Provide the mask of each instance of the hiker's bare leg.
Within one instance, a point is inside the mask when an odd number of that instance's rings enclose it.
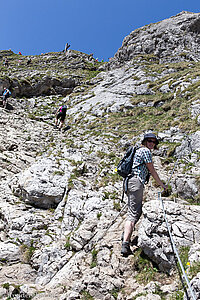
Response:
[[[134,222],[128,220],[125,222],[124,231],[124,237],[123,242],[130,242],[131,236],[134,229],[134,224],[135,226]]]
[[[55,121],[55,125],[58,126],[59,126],[59,120],[56,116]]]
[[[7,106],[7,101],[5,99],[3,102],[3,108],[6,108]]]
[[[59,125],[59,129],[61,129],[64,123],[64,121],[60,121]]]

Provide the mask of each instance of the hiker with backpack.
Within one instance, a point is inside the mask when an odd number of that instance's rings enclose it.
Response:
[[[66,105],[62,105],[64,106],[59,107],[57,111],[56,112],[55,125],[56,129],[58,125],[58,128],[60,131],[63,126],[65,120],[67,107]]]
[[[5,87],[4,86],[3,95],[3,108],[6,108],[7,106],[7,100],[11,94],[10,90]]]
[[[168,187],[162,182],[157,173],[154,167],[152,160],[152,156],[151,151],[157,148],[159,142],[155,134],[151,133],[146,133],[142,141],[142,146],[135,150],[134,154],[132,155],[131,166],[130,174],[125,178],[125,188],[127,187],[126,193],[128,198],[128,215],[124,227],[124,231],[122,239],[122,244],[121,253],[124,257],[132,254],[130,247],[130,242],[132,233],[135,229],[135,225],[138,221],[142,213],[142,205],[144,185],[149,173],[151,174],[159,186],[160,185],[165,191]]]

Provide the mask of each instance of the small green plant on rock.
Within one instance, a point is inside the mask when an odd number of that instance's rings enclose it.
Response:
[[[183,268],[186,269],[188,261],[188,255],[190,248],[191,247],[185,246],[186,247],[183,246],[179,248],[179,254],[181,261],[183,265]],[[179,264],[178,262],[178,267],[180,267]]]
[[[113,299],[117,299],[119,291],[119,288],[113,288],[111,292],[111,295],[115,298]]]
[[[33,254],[36,249],[33,245],[33,241],[31,241],[31,246],[28,246],[24,244],[21,245],[20,248],[23,255],[24,259],[25,262],[29,263]]]
[[[110,192],[106,192],[105,190],[104,195],[102,199],[103,200],[109,199],[109,196],[112,194]]]
[[[100,212],[97,213],[97,218],[100,219],[102,215],[102,213]]]
[[[90,268],[93,268],[97,266],[97,257],[98,251],[95,249],[93,249],[92,252],[92,261],[90,265]]]
[[[56,172],[55,170],[53,174],[56,175],[62,175],[60,176],[64,175],[64,171],[60,170],[56,170]]]
[[[132,300],[137,300],[138,297],[143,296],[145,297],[147,295],[147,291],[146,293],[140,293],[133,297]]]
[[[118,202],[114,201],[113,204],[113,208],[118,211],[122,210],[121,209],[121,207],[120,202]]]
[[[81,300],[93,300],[94,298],[94,296],[93,298],[87,290],[82,290],[81,294],[82,296],[81,295]]]
[[[134,264],[134,268],[137,272],[136,278],[139,283],[142,284],[146,284],[155,279],[159,273],[159,271],[156,265],[146,256],[142,250],[143,249],[138,249],[135,253],[133,260]],[[165,274],[162,275],[165,276]]]
[[[184,294],[185,293],[181,290],[177,290],[177,291],[173,293],[173,294],[170,298],[170,300],[183,300]]]
[[[189,276],[191,279],[197,275],[198,272],[199,274],[200,270],[200,261],[196,262],[193,262],[191,266],[189,268]]]
[[[65,249],[70,250],[71,246],[70,241],[70,236],[68,236],[66,240],[65,246],[64,244]]]
[[[7,290],[9,290],[10,284],[11,283],[5,283],[1,285],[3,286],[2,287]]]

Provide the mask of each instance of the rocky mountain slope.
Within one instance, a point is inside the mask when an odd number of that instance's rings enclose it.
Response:
[[[140,28],[126,37],[121,47],[109,63],[97,62],[92,56],[69,49],[66,56],[64,52],[43,54],[38,56],[19,56],[10,51],[0,51],[0,88],[9,87],[12,93],[7,109],[0,108],[1,122],[0,216],[0,299],[103,299],[107,300],[150,299],[187,299],[187,294],[182,286],[165,223],[161,203],[157,196],[160,189],[152,179],[145,189],[143,215],[137,227],[138,242],[131,245],[135,253],[126,258],[120,256],[121,240],[126,210],[126,199],[122,202],[122,180],[115,170],[116,166],[128,145],[140,142],[145,132],[155,132],[160,140],[159,150],[154,152],[155,167],[163,180],[169,183],[169,193],[163,196],[164,204],[174,240],[177,246],[196,298],[200,298],[200,219],[199,215],[200,187],[199,161],[200,153],[200,64],[199,60],[200,14],[184,12],[163,21]],[[54,115],[57,107],[65,102],[68,107],[65,128],[61,132],[54,128]],[[4,65],[4,58],[8,58],[8,67]]]

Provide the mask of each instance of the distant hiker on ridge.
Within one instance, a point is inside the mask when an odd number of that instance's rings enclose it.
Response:
[[[9,66],[8,61],[7,57],[6,59],[5,57],[4,64],[7,68]]]
[[[31,62],[31,58],[28,58],[27,63],[28,66]]]
[[[124,229],[122,246],[121,253],[123,256],[127,256],[133,253],[130,248],[130,241],[133,230],[135,229],[135,225],[138,221],[142,213],[142,205],[144,184],[149,173],[149,171],[159,186],[160,185],[164,190],[168,188],[161,180],[158,175],[154,167],[152,160],[152,156],[151,151],[157,148],[159,142],[155,134],[151,133],[145,134],[142,142],[142,146],[137,149],[133,157],[132,172],[128,181],[127,189],[128,203],[128,215],[125,224]]]
[[[63,126],[65,120],[67,107],[68,106],[64,105],[60,107],[59,107],[57,111],[56,112],[55,127],[57,128],[58,125],[58,128],[60,131]]]
[[[93,56],[94,54],[92,52],[90,55],[89,53],[88,60],[90,61],[94,59]]]
[[[65,55],[66,55],[68,48],[69,50],[70,45],[67,43],[66,42],[64,53],[65,51]]]

